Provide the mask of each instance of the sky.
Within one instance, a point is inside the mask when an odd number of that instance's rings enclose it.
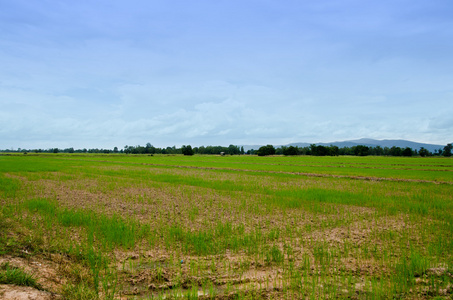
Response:
[[[386,0],[378,1],[356,0],[293,0],[272,1],[268,0],[168,0],[164,1],[144,0],[77,0],[0,0],[0,149],[94,148],[108,148],[151,144],[157,147],[175,146],[285,144],[296,142],[330,142],[363,138],[386,139],[402,139],[443,145],[453,142],[453,2],[449,0]]]

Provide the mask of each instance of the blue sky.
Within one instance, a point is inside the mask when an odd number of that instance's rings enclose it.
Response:
[[[109,148],[150,143],[159,147],[176,145],[285,144],[292,142],[327,142],[360,138],[391,139],[407,139],[419,142],[445,144],[453,141],[453,5],[452,1],[362,1],[257,1],[253,0],[187,1],[131,1],[0,0],[0,148]]]

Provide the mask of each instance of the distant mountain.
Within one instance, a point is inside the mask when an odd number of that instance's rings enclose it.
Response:
[[[394,146],[402,148],[410,147],[414,150],[418,150],[423,147],[431,152],[434,152],[434,150],[442,149],[446,145],[441,145],[421,143],[405,140],[376,140],[372,139],[362,138],[362,139],[346,141],[337,143],[345,143],[346,145],[350,144],[352,146],[347,146],[349,147],[358,145],[362,145],[374,147],[379,146],[383,147],[388,147],[390,148]],[[336,145],[334,142],[333,145]]]
[[[390,148],[394,146],[402,148],[410,147],[414,150],[418,150],[423,147],[431,152],[434,152],[434,150],[442,149],[446,145],[441,145],[421,143],[405,140],[379,140],[364,138],[356,140],[339,141],[328,143],[292,143],[282,146],[289,146],[308,147],[312,144],[327,146],[333,145],[340,148],[347,147],[351,147],[361,145],[372,147],[381,146],[382,148],[386,147]],[[253,149],[257,150],[262,145],[243,145],[245,151]],[[273,145],[277,148],[283,145]]]

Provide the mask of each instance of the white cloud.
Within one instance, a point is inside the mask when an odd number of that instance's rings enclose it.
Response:
[[[131,4],[113,3],[67,3],[51,1],[39,5],[7,0],[0,23],[5,30],[0,33],[0,147],[109,147],[150,142],[158,146],[178,145],[241,144],[331,141],[364,137],[379,138],[400,138],[445,143],[451,140],[452,61],[453,41],[448,10],[443,4],[430,5],[418,2],[407,11],[407,3],[364,4],[354,0],[339,4],[335,3],[310,4],[294,2],[290,4],[262,3],[258,5],[237,1],[218,4],[203,2],[196,5],[181,2],[177,9],[164,3],[150,3],[137,0]]]

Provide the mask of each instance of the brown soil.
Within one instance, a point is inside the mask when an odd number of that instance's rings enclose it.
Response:
[[[5,285],[1,284],[0,287],[0,299],[9,300],[46,300],[63,299],[59,296],[46,291],[41,291],[31,287],[27,287],[12,285]]]
[[[24,256],[28,258],[7,256],[0,257],[0,264],[8,263],[12,266],[17,267],[23,269],[27,273],[33,275],[37,279],[37,283],[44,289],[42,290],[50,291],[59,292],[62,285],[66,283],[66,279],[60,275],[61,271],[62,259],[59,255],[52,255],[49,260],[36,255],[30,256],[24,251]]]

